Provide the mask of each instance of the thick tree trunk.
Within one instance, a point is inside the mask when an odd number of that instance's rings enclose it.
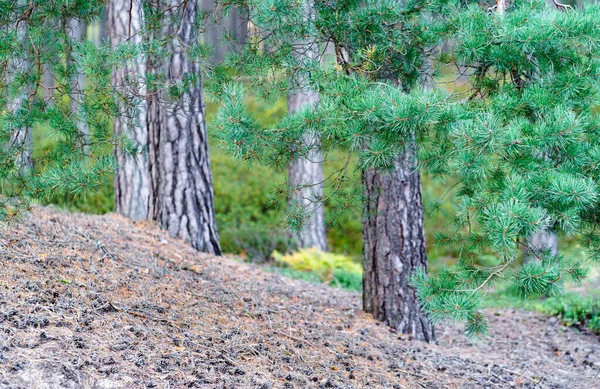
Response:
[[[66,56],[67,62],[67,66],[76,68],[75,72],[71,78],[71,88],[70,102],[71,114],[78,129],[81,142],[82,150],[85,154],[89,154],[89,129],[83,107],[85,95],[84,94],[84,76],[76,64],[71,51],[69,51]],[[87,37],[87,24],[77,19],[70,19],[67,28],[67,32],[71,41],[84,41]]]
[[[167,81],[177,82],[192,77],[193,81],[182,96],[168,105],[151,103],[149,114],[150,141],[153,149],[150,153],[154,196],[154,216],[160,226],[168,231],[170,235],[184,239],[199,251],[217,254],[221,253],[214,212],[212,180],[209,159],[208,141],[205,120],[200,65],[189,60],[185,52],[197,39],[197,30],[193,27],[200,9],[198,1],[189,1],[183,9],[183,17],[180,23],[169,25],[166,32],[168,36],[173,36],[170,49],[172,55],[163,68]]]
[[[127,136],[134,140],[144,150],[134,157],[126,155],[119,147],[115,147],[115,157],[119,165],[114,175],[114,191],[115,211],[124,215],[136,221],[146,219],[150,216],[149,211],[151,193],[150,188],[149,165],[146,149],[148,142],[148,130],[146,120],[146,108],[144,82],[136,82],[144,79],[146,67],[144,58],[138,58],[134,64],[113,70],[112,76],[114,86],[128,96],[139,96],[123,104],[121,115],[114,120],[114,133],[116,137]],[[142,38],[139,33],[142,27],[143,17],[141,5],[138,1],[122,0],[109,0],[107,15],[107,21],[111,44],[116,45],[130,40],[136,43],[140,43]],[[138,84],[142,86],[140,90],[135,90]]]
[[[363,298],[364,310],[401,333],[408,334],[419,340],[430,341],[434,339],[433,327],[421,309],[415,291],[409,284],[410,278],[417,269],[427,269],[426,246],[424,228],[424,219],[421,194],[420,178],[416,163],[416,148],[413,143],[395,162],[394,172],[383,173],[372,169],[362,173],[363,195],[363,263],[364,267],[363,286]]]
[[[306,248],[317,248],[323,251],[327,251],[327,243],[325,223],[325,215],[323,202],[324,190],[323,160],[319,135],[315,133],[305,134],[303,139],[304,145],[310,149],[308,154],[292,162],[289,167],[289,177],[288,182],[293,190],[290,202],[302,206],[307,214],[307,219],[302,230],[294,234],[299,247]],[[318,93],[309,89],[307,78],[301,74],[297,79],[299,87],[288,95],[288,111],[292,113],[306,106],[315,106],[319,99]],[[319,60],[318,44],[310,41],[296,43],[296,55],[300,64],[309,65],[311,61]],[[313,2],[309,0],[304,0],[301,5],[304,9],[307,22],[314,17]]]

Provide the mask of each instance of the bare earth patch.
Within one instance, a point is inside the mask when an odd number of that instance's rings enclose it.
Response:
[[[597,337],[562,327],[558,322],[527,311],[487,310],[492,322],[488,342],[475,344],[465,338],[458,326],[437,326],[437,344],[423,344],[391,331],[361,311],[359,294],[289,279],[228,258],[218,258],[199,253],[150,224],[135,224],[117,215],[102,216],[72,215],[49,208],[36,208],[32,217],[0,230],[0,388],[414,388],[597,388],[600,381],[600,344]]]

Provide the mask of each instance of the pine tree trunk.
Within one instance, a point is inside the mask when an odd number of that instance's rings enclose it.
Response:
[[[239,9],[234,7],[228,10],[227,14],[223,15],[220,11],[223,11],[219,5],[215,10],[217,3],[213,0],[199,0],[203,11],[207,12],[211,15],[207,19],[203,35],[205,42],[209,44],[213,50],[213,55],[211,59],[218,62],[224,60],[226,54],[235,49],[237,45],[242,45],[246,42],[248,33],[247,24]],[[227,36],[231,36],[233,43],[228,41]]]
[[[527,240],[527,244],[524,250],[523,262],[527,263],[531,261],[536,261],[541,260],[541,255],[543,251],[549,250],[554,257],[558,252],[558,239],[556,234],[552,232],[543,231],[534,234]]]
[[[324,206],[322,202],[324,194],[324,179],[322,163],[323,159],[320,147],[320,139],[317,133],[304,135],[304,145],[310,148],[309,154],[292,162],[289,167],[289,176],[288,183],[294,190],[289,202],[300,205],[304,208],[308,218],[302,230],[294,234],[299,248],[317,248],[323,251],[327,251],[327,244]],[[288,111],[292,113],[306,106],[313,106],[317,104],[319,97],[318,93],[309,89],[307,85],[308,81],[301,75],[298,79],[299,87],[288,95]],[[308,65],[312,61],[317,60],[319,55],[317,43],[309,41],[296,43],[296,55],[300,63]],[[307,21],[314,17],[313,2],[305,0],[302,3]]]
[[[14,131],[11,135],[10,147],[13,147],[16,152],[15,157],[15,164],[21,174],[27,174],[33,167],[33,140],[31,127],[25,126]],[[11,112],[17,112],[26,108],[28,98],[32,92],[33,87],[30,85],[25,85],[22,89],[22,93],[12,100],[11,104],[8,105]],[[30,64],[27,58],[23,59],[17,59],[10,62],[10,68],[15,75],[27,72]],[[27,30],[26,21],[20,21],[17,25],[17,37],[21,43],[27,38]]]
[[[136,221],[146,219],[150,216],[149,209],[151,202],[149,167],[148,157],[145,148],[148,143],[148,131],[146,121],[146,103],[144,99],[145,89],[137,91],[131,89],[133,85],[137,85],[136,81],[144,78],[146,67],[144,58],[138,58],[133,65],[123,67],[114,70],[112,75],[113,85],[125,95],[140,95],[137,99],[123,104],[121,115],[114,120],[114,133],[116,137],[127,135],[143,148],[142,152],[134,157],[126,155],[119,146],[114,149],[115,157],[119,165],[114,175],[114,191],[115,211],[124,215]],[[130,40],[136,43],[141,42],[140,30],[143,22],[143,14],[138,2],[126,0],[109,0],[107,15],[107,22],[111,44],[116,45]],[[141,81],[139,85],[145,85]]]
[[[416,148],[414,143],[395,161],[395,168],[393,172],[384,173],[371,169],[362,173],[363,199],[363,264],[364,268],[363,285],[363,300],[364,310],[401,333],[411,335],[414,339],[429,341],[434,339],[434,328],[421,309],[415,291],[409,284],[410,278],[417,268],[427,269],[426,246],[424,228],[424,218],[421,193],[420,176],[416,164]]]
[[[558,238],[556,234],[550,231],[543,231],[534,234],[528,238],[523,253],[523,263],[527,263],[531,261],[537,261],[541,259],[541,253],[544,251],[549,250],[552,255],[556,255],[558,251]],[[551,8],[555,8],[557,6],[550,0],[546,0],[546,4]],[[538,77],[542,75],[536,74],[535,73],[534,77]]]
[[[198,38],[194,24],[200,9],[199,1],[190,1],[183,8],[183,17],[180,23],[167,26],[167,36],[173,36],[170,49],[172,56],[164,65],[164,73],[168,81],[176,82],[194,75],[194,80],[182,96],[167,106],[161,102],[152,101],[148,115],[151,146],[151,172],[154,203],[153,210],[154,216],[160,226],[168,231],[171,236],[183,238],[199,251],[217,254],[221,253],[214,212],[212,180],[209,159],[208,141],[205,121],[200,64],[189,61],[184,49],[190,47]]]
[[[317,248],[323,251],[327,251],[327,245],[324,208],[322,201],[324,194],[322,156],[318,134],[306,134],[303,140],[306,146],[312,147],[311,151],[306,157],[302,157],[292,162],[289,167],[289,184],[293,189],[290,201],[304,207],[308,217],[303,229],[293,235],[299,247],[304,248]],[[307,104],[314,105],[318,100],[318,94],[313,92],[291,94],[288,98],[288,108],[291,113]]]
[[[28,173],[33,167],[33,148],[32,131],[30,127],[25,127],[18,130],[12,134],[11,145],[16,148],[17,152],[15,159],[15,164],[21,173],[24,174]]]
[[[84,109],[82,109],[84,102],[84,77],[83,73],[76,65],[71,51],[68,51],[66,58],[68,67],[76,67],[75,73],[71,78],[71,88],[70,103],[71,113],[76,123],[81,141],[82,150],[84,154],[89,154],[89,129],[85,115]],[[77,19],[70,19],[67,28],[67,32],[72,42],[83,41],[87,38],[87,24]]]
[[[304,137],[305,144],[313,147],[312,151],[305,157],[300,158],[289,165],[289,185],[294,188],[291,201],[304,207],[307,214],[308,218],[302,230],[294,234],[295,239],[299,247],[306,248],[317,248],[323,251],[327,251],[327,245],[324,208],[322,201],[324,193],[323,182],[322,154],[320,150],[320,141],[317,134],[309,134]],[[300,96],[296,95],[290,97],[290,109],[301,100]],[[310,101],[310,96],[306,96]]]

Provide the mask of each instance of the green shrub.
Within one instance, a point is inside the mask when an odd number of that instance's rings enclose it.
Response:
[[[539,311],[549,316],[558,316],[566,326],[573,326],[579,328],[588,328],[594,332],[600,334],[600,300],[596,297],[583,297],[572,293],[546,299],[539,303],[536,307]]]
[[[362,289],[362,266],[354,261],[348,256],[323,252],[315,248],[301,250],[284,255],[275,251],[272,255],[276,262],[282,267],[291,269],[297,272],[302,272],[311,273],[317,275],[322,282],[335,286],[349,289],[358,290]]]
[[[266,263],[271,259],[271,255],[274,251],[286,253],[297,248],[291,236],[279,228],[271,229],[259,224],[245,224],[244,226],[236,229],[228,230],[223,234],[224,238],[221,240],[224,252],[237,253],[247,262],[262,263]]]

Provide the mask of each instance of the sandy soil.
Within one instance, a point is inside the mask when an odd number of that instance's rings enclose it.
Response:
[[[600,344],[598,337],[562,327],[557,320],[528,312],[508,310],[486,310],[491,319],[490,334],[486,342],[474,343],[465,338],[460,327],[451,325],[437,326],[437,344],[422,344],[392,331],[361,312],[359,294],[289,279],[229,258],[218,258],[198,253],[149,224],[136,224],[116,215],[98,216],[72,215],[49,208],[39,208],[23,222],[0,229],[0,388],[373,388],[600,388]]]

